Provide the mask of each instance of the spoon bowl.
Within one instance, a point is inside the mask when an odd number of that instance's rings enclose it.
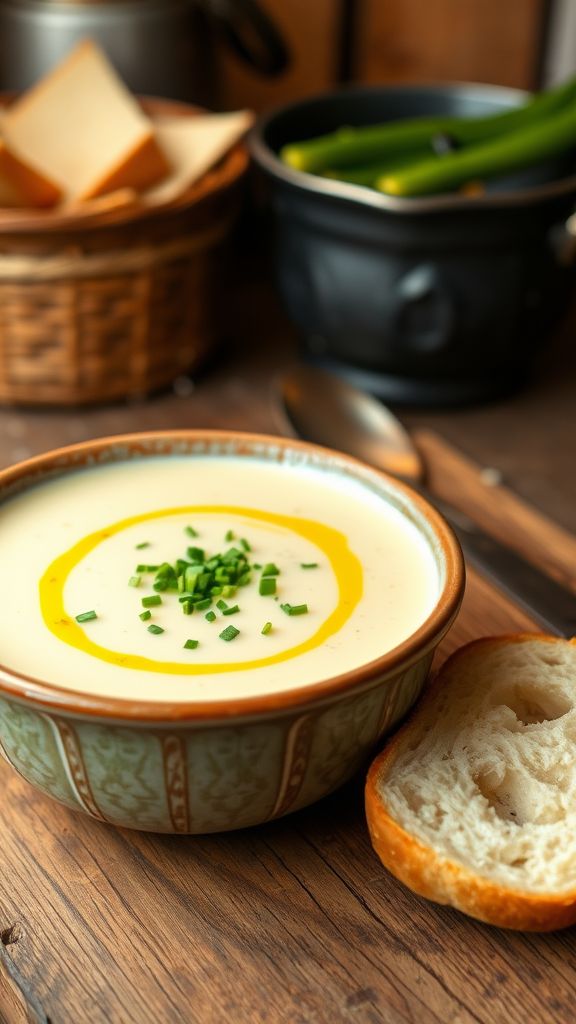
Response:
[[[419,483],[424,477],[423,461],[409,435],[395,415],[377,399],[351,386],[340,378],[316,368],[303,364],[294,367],[284,374],[279,383],[281,403],[288,420],[298,436],[313,438],[315,442],[350,454],[377,468],[411,483]]]

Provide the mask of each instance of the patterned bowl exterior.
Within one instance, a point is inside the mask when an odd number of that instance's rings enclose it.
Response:
[[[6,760],[30,783],[69,807],[115,825],[166,833],[208,833],[252,826],[307,806],[337,788],[362,766],[379,738],[403,716],[421,691],[432,657],[428,654],[410,667],[364,692],[298,715],[270,716],[266,720],[210,726],[161,728],[114,725],[34,710],[14,700],[0,698],[0,748]]]
[[[163,716],[134,704],[132,713],[122,708],[98,707],[96,698],[89,707],[80,695],[25,679],[0,668],[0,754],[32,785],[67,806],[114,825],[157,832],[191,834],[233,830],[255,825],[297,810],[332,792],[364,765],[378,740],[407,712],[422,690],[436,646],[456,616],[463,592],[464,575],[458,546],[436,513],[430,511],[432,535],[439,534],[438,557],[451,571],[429,629],[421,629],[400,648],[401,658],[379,659],[371,672],[361,671],[337,678],[310,699],[297,690],[280,700],[270,696],[237,715],[182,713],[182,708]],[[60,467],[74,467],[107,459],[180,450],[198,451],[199,435],[214,445],[214,433],[189,432],[167,435],[143,435],[88,443],[33,460],[0,474],[0,494],[8,495]],[[251,450],[281,449],[323,460],[341,461],[349,472],[373,473],[353,460],[299,442],[226,434],[227,454],[235,443]],[[421,514],[429,508],[414,495]],[[98,444],[101,458],[94,456],[94,444]]]

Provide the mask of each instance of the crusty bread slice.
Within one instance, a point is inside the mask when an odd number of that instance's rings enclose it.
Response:
[[[548,931],[576,923],[576,642],[538,635],[481,639],[464,647],[447,661],[410,719],[372,764],[366,785],[366,812],[372,843],[384,866],[415,892],[439,903],[449,904],[476,918],[498,926],[523,930]]]
[[[230,150],[250,128],[254,119],[250,111],[243,111],[187,117],[176,117],[160,116],[153,119],[156,137],[172,168],[170,175],[162,182],[149,190],[144,197],[145,202],[151,205],[163,204],[180,197]]]
[[[131,95],[101,50],[89,40],[79,44],[68,57],[8,109],[2,120],[2,129],[7,142],[19,156],[44,170],[61,188],[67,201],[91,198],[124,188],[143,189],[162,179],[171,167],[155,138],[151,122]]]
[[[0,207],[23,208],[29,207],[38,208],[45,208],[53,206],[60,200],[61,192],[58,186],[42,173],[20,158],[0,138]]]

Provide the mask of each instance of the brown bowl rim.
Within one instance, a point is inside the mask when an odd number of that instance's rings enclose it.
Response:
[[[411,503],[429,523],[441,548],[445,571],[445,581],[435,607],[421,626],[404,641],[378,658],[356,668],[314,684],[292,688],[280,693],[226,700],[191,702],[144,701],[87,694],[45,682],[0,664],[0,694],[53,711],[133,723],[219,721],[293,711],[326,699],[348,694],[355,689],[366,688],[370,681],[390,674],[401,665],[408,665],[441,639],[451,625],[460,607],[465,587],[465,568],[460,546],[451,528],[436,509],[405,483],[347,454],[305,441],[265,434],[217,429],[181,429],[112,435],[51,450],[0,471],[0,503],[4,488],[13,486],[31,475],[32,486],[52,470],[72,471],[85,465],[88,458],[116,445],[161,458],[162,451],[149,449],[151,444],[186,442],[236,443],[238,454],[253,452],[255,445],[270,445],[285,450],[314,453],[323,458],[336,459],[337,466],[349,467],[357,478],[372,477],[385,482]]]

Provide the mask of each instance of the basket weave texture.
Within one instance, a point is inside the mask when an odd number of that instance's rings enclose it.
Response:
[[[169,384],[176,376],[194,369],[214,343],[220,333],[226,244],[241,202],[241,185],[248,161],[244,146],[238,146],[205,178],[171,205],[147,211],[138,205],[89,215],[57,212],[15,216],[0,210],[0,402],[32,405],[80,405],[142,395]],[[167,101],[145,101],[148,109],[175,114],[192,110]]]

